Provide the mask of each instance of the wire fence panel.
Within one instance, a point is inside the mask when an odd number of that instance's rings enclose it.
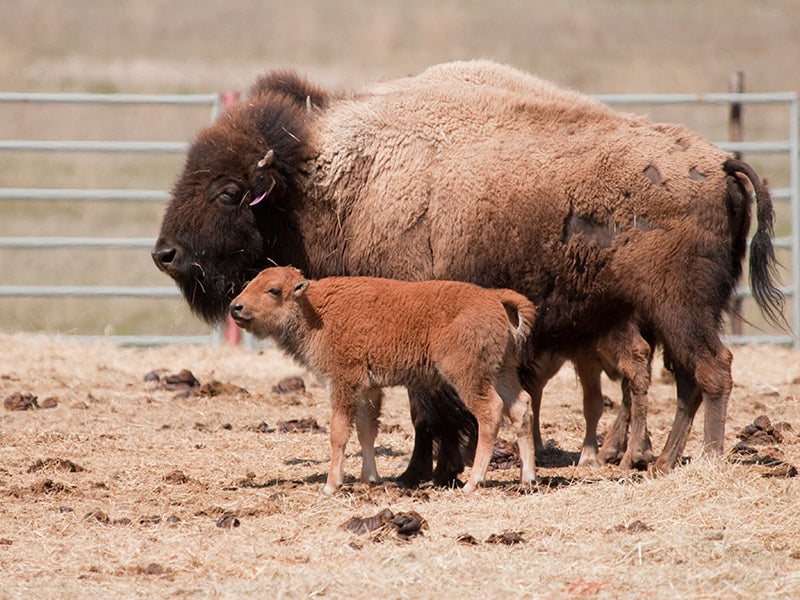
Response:
[[[660,94],[599,95],[594,97],[605,103],[622,107],[655,105],[697,107],[711,105],[771,105],[788,106],[789,124],[786,139],[737,141],[720,141],[716,144],[727,152],[748,154],[786,156],[790,185],[772,190],[774,200],[790,204],[791,235],[774,238],[775,247],[790,252],[791,283],[781,289],[791,306],[791,323],[795,331],[769,335],[730,335],[726,338],[729,343],[770,343],[799,345],[797,331],[800,324],[800,188],[800,111],[797,92],[777,93]],[[232,94],[191,95],[18,93],[0,93],[0,104],[40,105],[45,104],[82,105],[133,106],[208,106],[210,120],[215,120]],[[0,139],[0,153],[66,153],[83,154],[100,153],[178,155],[186,152],[188,141],[56,140],[28,140]],[[2,187],[0,191],[0,202],[76,201],[85,202],[164,203],[170,198],[168,192],[160,189],[131,189],[44,187]],[[148,287],[95,284],[91,285],[0,285],[0,297],[57,298],[76,297],[80,298],[107,297],[150,299],[179,299],[180,294],[176,287],[156,286]],[[52,249],[83,249],[101,252],[111,249],[150,249],[156,240],[152,237],[40,236],[0,236],[0,248],[34,251]],[[132,345],[219,342],[222,336],[218,330],[207,335],[193,336],[146,335],[101,336],[115,342]],[[751,297],[749,289],[741,287],[736,290],[737,298]],[[77,339],[95,339],[100,336],[73,335]]]

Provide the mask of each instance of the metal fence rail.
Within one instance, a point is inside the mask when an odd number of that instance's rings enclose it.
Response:
[[[791,217],[791,237],[775,239],[775,247],[790,248],[791,260],[791,285],[782,289],[782,294],[791,300],[791,320],[794,331],[783,335],[728,335],[725,340],[730,343],[758,343],[791,344],[800,350],[800,97],[797,92],[775,92],[767,93],[659,94],[598,95],[594,98],[610,105],[628,106],[635,105],[692,105],[715,104],[730,105],[761,104],[787,104],[789,111],[787,140],[763,141],[719,141],[714,143],[726,152],[748,154],[783,154],[787,156],[790,176],[790,187],[772,191],[773,200],[789,202]],[[747,288],[738,288],[735,293],[737,299],[751,295]]]
[[[792,283],[781,290],[792,303],[792,321],[796,331],[800,326],[800,120],[800,104],[796,92],[775,93],[657,94],[598,95],[594,98],[610,105],[624,106],[643,105],[685,105],[780,104],[789,106],[789,123],[787,140],[720,142],[716,144],[725,151],[749,154],[780,154],[789,157],[790,187],[772,190],[774,200],[789,202],[791,207],[791,237],[775,238],[776,247],[790,249]],[[210,120],[214,120],[223,110],[224,94],[196,95],[0,93],[0,103],[50,103],[69,104],[209,106]],[[51,152],[184,153],[188,146],[186,141],[156,142],[106,141],[0,140],[0,152]],[[164,202],[170,197],[166,191],[147,189],[0,188],[0,200],[22,200],[29,201],[52,200],[142,202]],[[180,298],[176,287],[94,286],[26,286],[0,285],[0,297],[103,297]],[[150,248],[156,242],[154,238],[56,237],[0,237],[0,249],[93,248]],[[116,342],[126,344],[151,345],[173,343],[205,343],[221,339],[218,331],[205,336],[102,336]],[[800,345],[797,335],[791,334],[783,335],[728,336],[728,341],[735,343],[775,343]],[[740,287],[735,293],[740,297],[749,297],[750,290]],[[76,339],[94,339],[101,336],[70,336]]]
[[[208,106],[210,123],[222,112],[223,94],[188,95],[33,93],[0,93],[0,103],[139,106]],[[0,152],[48,152],[148,154],[179,154],[187,152],[188,144],[185,140],[170,141],[0,140]],[[176,287],[111,286],[99,285],[0,285],[0,297],[123,297],[148,299],[159,298],[180,298],[180,293]],[[76,201],[106,201],[164,203],[170,195],[164,190],[140,189],[111,189],[11,188],[0,188],[0,200],[47,201],[57,200]],[[28,237],[0,237],[0,249],[52,249],[56,248],[125,249],[151,248],[156,240],[152,238],[133,237],[123,238],[93,237]],[[70,339],[89,340],[100,338],[127,345],[158,345],[176,343],[209,343],[220,339],[219,331],[213,331],[206,335],[132,335],[112,336],[70,335]]]

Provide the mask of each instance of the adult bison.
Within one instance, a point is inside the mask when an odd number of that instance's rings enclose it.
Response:
[[[254,84],[250,97],[197,135],[168,205],[153,257],[157,265],[176,280],[193,309],[209,322],[223,318],[230,301],[259,270],[271,263],[292,264],[314,278],[335,275],[367,275],[409,279],[452,279],[521,291],[535,302],[538,316],[521,374],[532,397],[564,356],[601,365],[599,347],[609,339],[616,351],[609,353],[626,379],[649,371],[649,345],[661,343],[677,381],[678,405],[673,429],[655,468],[667,472],[678,462],[699,403],[706,402],[704,444],[713,452],[722,450],[725,414],[731,386],[731,354],[720,341],[721,318],[741,273],[751,215],[748,181],[755,191],[758,226],[751,245],[750,280],[758,306],[773,318],[782,308],[772,277],[772,206],[768,191],[751,168],[684,128],[618,113],[599,103],[507,67],[479,61],[436,66],[416,77],[378,84],[350,94],[326,92],[290,71],[269,73]],[[431,395],[454,396],[446,390],[411,390],[418,436],[408,475],[411,481],[425,473],[431,434],[442,435],[439,468],[458,470],[460,457],[453,447],[460,431],[440,422]],[[599,369],[591,367],[582,376],[583,390],[599,389]],[[645,340],[648,351],[620,352],[628,342],[640,349]]]

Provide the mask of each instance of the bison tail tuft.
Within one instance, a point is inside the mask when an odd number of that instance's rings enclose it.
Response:
[[[755,193],[757,228],[750,245],[749,274],[753,296],[763,315],[774,325],[781,328],[789,326],[783,313],[784,305],[784,296],[775,282],[778,278],[778,266],[772,241],[774,230],[774,213],[772,200],[766,182],[760,179],[753,169],[745,162],[735,159],[728,159],[723,167],[728,174],[741,173],[750,181]]]

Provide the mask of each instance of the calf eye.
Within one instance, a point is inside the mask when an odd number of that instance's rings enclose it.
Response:
[[[278,297],[282,294],[280,288],[272,288],[266,292],[274,297]]]

